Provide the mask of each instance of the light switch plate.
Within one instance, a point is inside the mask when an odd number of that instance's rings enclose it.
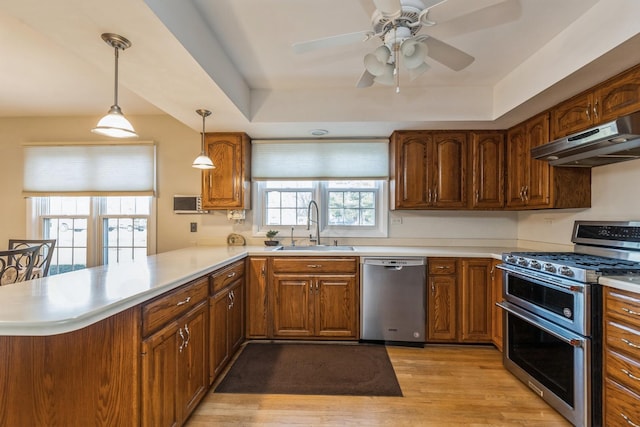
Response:
[[[190,231],[193,232],[197,232],[197,223],[195,222],[191,222],[190,225]]]

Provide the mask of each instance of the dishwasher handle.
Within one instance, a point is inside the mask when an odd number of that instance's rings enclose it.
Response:
[[[405,267],[425,266],[426,262],[425,257],[412,257],[410,258],[404,257],[402,258],[366,258],[362,261],[364,265],[370,265],[384,267],[391,270],[401,270]]]

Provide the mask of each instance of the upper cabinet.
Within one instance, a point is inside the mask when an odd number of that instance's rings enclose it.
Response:
[[[640,110],[640,65],[639,65],[596,86],[588,91],[582,93],[558,105],[551,110],[551,140],[557,139],[602,123],[613,120],[620,116]]]
[[[543,113],[509,130],[507,134],[507,149],[506,164],[507,174],[506,207],[517,209],[574,208],[590,207],[591,201],[591,172],[590,168],[551,167],[547,162],[533,159],[530,154],[531,148],[541,145],[549,141],[549,113]]]
[[[216,168],[202,171],[202,209],[250,209],[250,158],[251,154],[250,139],[245,133],[205,133],[205,149],[207,154],[213,161]]]
[[[504,163],[505,151],[504,132],[500,131],[479,131],[470,133],[471,155],[471,208],[481,209],[504,208]]]
[[[439,208],[454,209],[467,207],[466,171],[467,161],[467,132],[437,131],[396,131],[391,138],[391,187],[393,193],[391,199],[392,209],[422,209]]]

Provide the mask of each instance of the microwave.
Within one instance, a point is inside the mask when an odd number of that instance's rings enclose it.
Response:
[[[200,195],[174,195],[173,200],[173,209],[174,213],[179,214],[197,214],[210,213],[206,210],[202,210],[202,200]]]

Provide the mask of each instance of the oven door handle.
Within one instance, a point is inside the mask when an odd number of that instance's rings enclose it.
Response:
[[[496,305],[511,314],[533,325],[547,333],[574,347],[583,347],[584,339],[573,337],[569,337],[562,334],[550,327],[545,326],[543,322],[531,318],[535,315],[529,314],[505,301],[501,302],[497,302]]]

